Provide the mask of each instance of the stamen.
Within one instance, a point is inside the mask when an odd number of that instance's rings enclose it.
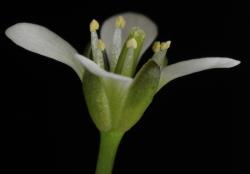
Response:
[[[105,42],[104,44],[103,40],[99,39],[98,42],[97,47],[102,51],[106,50],[105,49]]]
[[[131,48],[136,49],[137,47],[137,42],[135,38],[130,38],[132,39],[128,40],[126,44],[127,48]]]
[[[94,19],[93,19],[90,24],[91,38],[91,48],[94,62],[100,66],[102,68],[106,67],[104,65],[104,61],[103,54],[102,52],[104,48],[104,44],[100,43],[100,40],[99,40],[97,32],[96,32],[99,28],[99,23]]]
[[[152,58],[160,67],[161,68],[165,67],[167,64],[168,63],[166,55],[167,53],[168,48],[170,47],[171,41],[166,41],[168,42],[161,42],[163,43],[157,42],[155,42],[154,46],[153,44],[153,48],[154,54]]]
[[[116,27],[119,28],[124,28],[126,24],[126,22],[123,16],[118,16],[116,19]]]
[[[155,41],[152,47],[153,52],[155,53],[159,52],[161,48],[161,44],[160,41],[156,41],[156,43]]]
[[[119,16],[116,18],[115,25],[116,27],[113,36],[111,51],[111,53],[112,59],[111,57],[109,64],[110,62],[110,71],[113,72],[114,72],[118,61],[118,59],[122,49],[122,29],[125,27],[126,23],[125,19],[121,16]]]
[[[93,32],[94,32],[99,29],[99,24],[97,20],[93,19],[90,24],[90,31]]]

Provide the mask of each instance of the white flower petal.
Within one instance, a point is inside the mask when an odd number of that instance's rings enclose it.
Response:
[[[145,51],[151,44],[156,37],[158,32],[157,31],[157,27],[155,23],[153,22],[147,17],[141,14],[129,12],[128,13],[124,13],[113,16],[107,19],[104,23],[101,29],[101,37],[104,41],[106,45],[106,47],[108,58],[111,58],[111,49],[113,37],[115,29],[115,21],[118,16],[122,16],[124,17],[126,21],[126,25],[124,29],[122,31],[122,37],[123,43],[127,38],[132,28],[133,27],[137,26],[141,28],[146,33],[146,37],[145,42],[143,46],[141,56]]]
[[[7,37],[11,39],[14,43],[28,50],[39,54],[53,59],[66,64],[72,68],[76,72],[80,79],[82,79],[84,69],[83,67],[78,60],[74,58],[75,53],[77,53],[77,52],[71,45],[56,34],[44,27],[39,25],[28,23],[18,23],[8,28],[5,33],[6,33]]]
[[[79,54],[75,54],[75,56],[82,64],[85,68],[86,69],[93,74],[95,74],[97,76],[101,77],[105,79],[108,79],[122,82],[126,83],[130,83],[132,82],[132,78],[131,78],[124,76],[119,75],[114,73],[108,72],[102,69],[95,63],[91,60]]]
[[[210,57],[212,58],[207,58],[193,59],[177,63],[167,66],[163,69],[161,73],[161,77],[159,85],[158,90],[160,89],[166,84],[170,81],[176,79],[176,78],[191,74],[197,72],[209,69],[218,68],[230,68],[235,66],[239,64],[241,62],[240,61],[228,58],[218,57]]]

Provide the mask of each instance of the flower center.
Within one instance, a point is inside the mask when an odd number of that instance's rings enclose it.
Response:
[[[100,26],[97,20],[93,19],[90,24],[91,40],[91,57],[96,64],[102,68],[112,72],[126,76],[131,77],[135,74],[136,67],[139,61],[141,54],[142,47],[145,39],[145,32],[138,27],[133,27],[130,32],[127,39],[123,45],[122,34],[123,30],[126,25],[126,22],[123,16],[118,16],[115,21],[114,26],[115,24],[115,29],[113,34],[113,38],[110,38],[111,42],[110,54],[108,56],[108,61],[105,61],[104,59],[106,55],[105,44],[99,37],[97,31],[99,30]],[[160,43],[159,41],[155,42],[152,48],[154,52],[153,58],[160,67],[167,65],[166,56],[167,51],[170,46],[170,41]]]

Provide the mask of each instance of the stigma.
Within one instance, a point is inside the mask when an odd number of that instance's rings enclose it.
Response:
[[[127,48],[131,48],[136,49],[137,47],[137,42],[135,38],[132,38],[128,40],[126,44]]]

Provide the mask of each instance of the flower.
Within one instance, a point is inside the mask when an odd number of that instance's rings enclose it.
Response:
[[[100,40],[97,32],[100,27],[98,22],[94,20],[90,23],[91,41],[90,48],[86,55],[81,55],[68,43],[56,34],[44,27],[35,24],[27,23],[19,23],[12,26],[6,30],[6,35],[16,44],[28,50],[53,59],[63,63],[71,67],[79,77],[83,84],[83,89],[87,105],[92,119],[101,132],[125,132],[131,128],[141,117],[146,109],[152,101],[155,94],[165,85],[172,80],[187,75],[207,69],[218,68],[229,68],[237,65],[241,62],[233,59],[219,57],[201,58],[184,61],[170,65],[168,65],[166,57],[167,51],[170,46],[171,41],[163,42],[156,41],[153,45],[154,55],[136,73],[136,68],[143,54],[152,43],[157,35],[157,27],[150,19],[140,14],[132,13],[124,13],[110,18],[106,20],[101,28],[101,36],[102,40]]]

